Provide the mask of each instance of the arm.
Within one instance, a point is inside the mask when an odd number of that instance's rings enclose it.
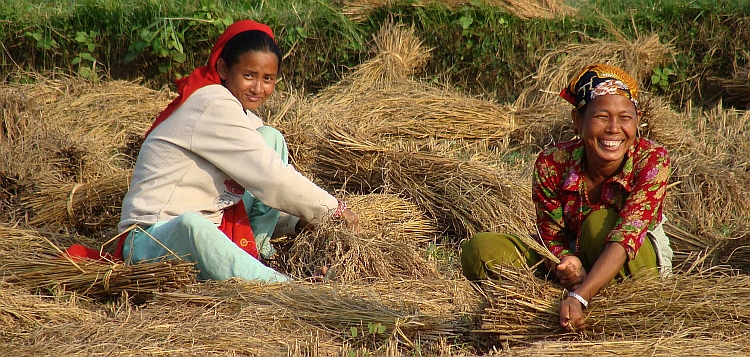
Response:
[[[565,223],[562,205],[557,193],[560,180],[559,176],[560,172],[554,167],[554,163],[552,159],[553,154],[546,151],[539,155],[535,163],[534,167],[532,183],[532,199],[535,205],[536,215],[536,222],[540,240],[554,255],[561,259],[567,256],[573,255],[573,253],[569,248],[569,243],[565,236]]]
[[[633,170],[633,182],[630,193],[625,201],[623,208],[619,213],[620,217],[619,222],[609,234],[609,240],[604,250],[580,285],[573,287],[574,292],[589,301],[610,281],[616,276],[627,260],[634,258],[644,239],[648,239],[646,235],[650,223],[659,219],[668,181],[670,160],[665,148],[655,147],[645,151],[631,167],[626,166],[623,170]],[[560,311],[561,325],[567,329],[580,329],[585,327],[581,302],[571,297],[567,297],[561,302]]]
[[[532,188],[533,198],[536,207],[537,227],[539,231],[540,239],[548,249],[560,259],[561,263],[554,267],[554,271],[561,284],[567,288],[577,285],[581,282],[586,274],[578,257],[574,255],[570,248],[569,238],[565,234],[566,221],[563,212],[563,204],[558,194],[563,178],[559,176],[561,172],[565,172],[569,169],[564,167],[564,162],[570,159],[566,150],[561,148],[554,148],[540,154],[535,163]],[[555,159],[564,161],[558,164]],[[548,266],[552,264],[548,261]]]
[[[260,200],[269,206],[297,217],[307,222],[317,223],[327,214],[336,209],[338,200],[320,188],[298,172],[290,165],[285,165],[277,153],[266,145],[262,136],[254,129],[244,113],[238,101],[227,92],[211,102],[202,113],[194,129],[190,149],[234,180]]]
[[[583,297],[586,301],[590,301],[598,292],[616,276],[625,262],[627,257],[626,252],[622,245],[615,243],[608,243],[590,271],[584,278],[581,284],[571,291],[573,291]],[[560,324],[568,330],[575,329],[579,330],[585,328],[585,323],[582,304],[573,297],[566,297],[561,303],[559,307],[560,319]]]

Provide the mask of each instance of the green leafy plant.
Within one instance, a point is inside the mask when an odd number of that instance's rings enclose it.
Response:
[[[38,29],[32,32],[30,31],[25,31],[25,35],[32,38],[36,41],[36,47],[47,51],[51,51],[58,48],[60,44],[56,40],[51,37],[51,34],[43,32]]]
[[[669,88],[670,80],[669,76],[674,74],[674,70],[664,67],[666,68],[654,68],[654,72],[651,77],[651,85],[652,89],[657,89],[663,91],[661,92],[666,92]]]
[[[96,68],[97,62],[96,58],[92,54],[96,50],[97,44],[97,37],[100,35],[98,31],[90,30],[92,31],[77,31],[73,40],[81,46],[80,50],[70,63],[78,66],[77,71],[80,76],[93,80],[97,78]]]

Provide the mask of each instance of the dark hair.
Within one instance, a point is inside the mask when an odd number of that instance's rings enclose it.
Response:
[[[252,30],[239,33],[227,41],[219,57],[224,60],[228,68],[231,68],[234,64],[238,62],[240,56],[249,52],[270,52],[276,55],[278,62],[278,70],[281,71],[282,56],[281,52],[273,38],[264,32],[257,30]]]

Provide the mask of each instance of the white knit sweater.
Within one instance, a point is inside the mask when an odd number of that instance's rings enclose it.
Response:
[[[221,221],[223,209],[236,203],[242,198],[243,187],[268,206],[310,222],[317,222],[326,214],[337,207],[337,199],[310,181],[289,165],[284,165],[278,154],[266,145],[257,129],[264,124],[252,113],[245,113],[239,101],[222,85],[209,85],[194,92],[174,113],[151,132],[144,142],[138,156],[129,190],[123,201],[122,217],[118,227],[121,232],[134,224],[148,226],[158,221],[169,220],[189,211],[198,213],[218,225]]]

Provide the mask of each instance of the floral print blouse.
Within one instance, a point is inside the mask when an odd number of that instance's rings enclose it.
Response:
[[[621,172],[603,183],[601,198],[597,204],[591,204],[587,194],[583,176],[583,165],[585,158],[584,142],[578,139],[556,144],[544,150],[538,157],[535,164],[533,179],[533,199],[536,209],[538,232],[542,241],[554,255],[560,258],[569,255],[576,255],[579,250],[578,239],[583,222],[592,211],[611,208],[619,212],[619,218],[615,226],[608,235],[608,242],[618,242],[625,248],[629,259],[633,259],[647,235],[647,231],[653,228],[661,222],[663,202],[670,173],[670,160],[666,149],[647,139],[637,138],[626,154],[625,161]]]

